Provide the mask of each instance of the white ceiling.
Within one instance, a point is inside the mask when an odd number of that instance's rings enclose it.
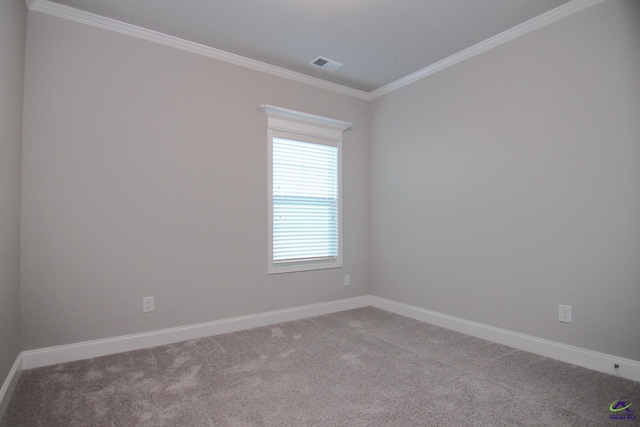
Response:
[[[569,0],[51,0],[56,3],[159,32],[362,91],[371,92],[569,2]],[[309,65],[316,56],[323,56],[345,64],[332,73]]]

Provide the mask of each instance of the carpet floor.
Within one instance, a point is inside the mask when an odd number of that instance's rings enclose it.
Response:
[[[304,426],[638,426],[639,420],[612,420],[609,406],[620,398],[634,405],[616,415],[640,416],[640,383],[585,369],[420,322],[370,307],[169,345],[24,371],[21,376],[0,426]]]

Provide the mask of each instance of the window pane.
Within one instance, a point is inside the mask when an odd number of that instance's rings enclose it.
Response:
[[[304,260],[326,261],[338,258],[338,151],[337,147],[273,137],[273,195],[273,262],[292,262]]]

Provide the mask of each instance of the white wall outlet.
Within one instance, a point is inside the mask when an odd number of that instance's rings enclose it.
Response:
[[[572,307],[568,305],[559,305],[559,321],[561,322],[568,323],[572,323]]]
[[[344,286],[350,286],[350,275],[344,275]]]
[[[154,310],[154,298],[155,297],[152,296],[148,297],[144,297],[143,300],[143,312],[153,312]]]

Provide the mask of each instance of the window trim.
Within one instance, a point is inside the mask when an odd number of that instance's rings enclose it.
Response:
[[[342,197],[342,153],[343,131],[351,127],[352,123],[268,105],[262,105],[259,110],[267,116],[268,156],[268,266],[268,274],[273,274],[305,271],[338,268],[343,267],[343,220]],[[314,143],[319,143],[313,139],[319,138],[334,142],[337,148],[338,176],[338,253],[336,261],[324,262],[311,261],[274,264],[273,257],[273,144],[274,133],[281,132],[295,136],[297,140]]]

